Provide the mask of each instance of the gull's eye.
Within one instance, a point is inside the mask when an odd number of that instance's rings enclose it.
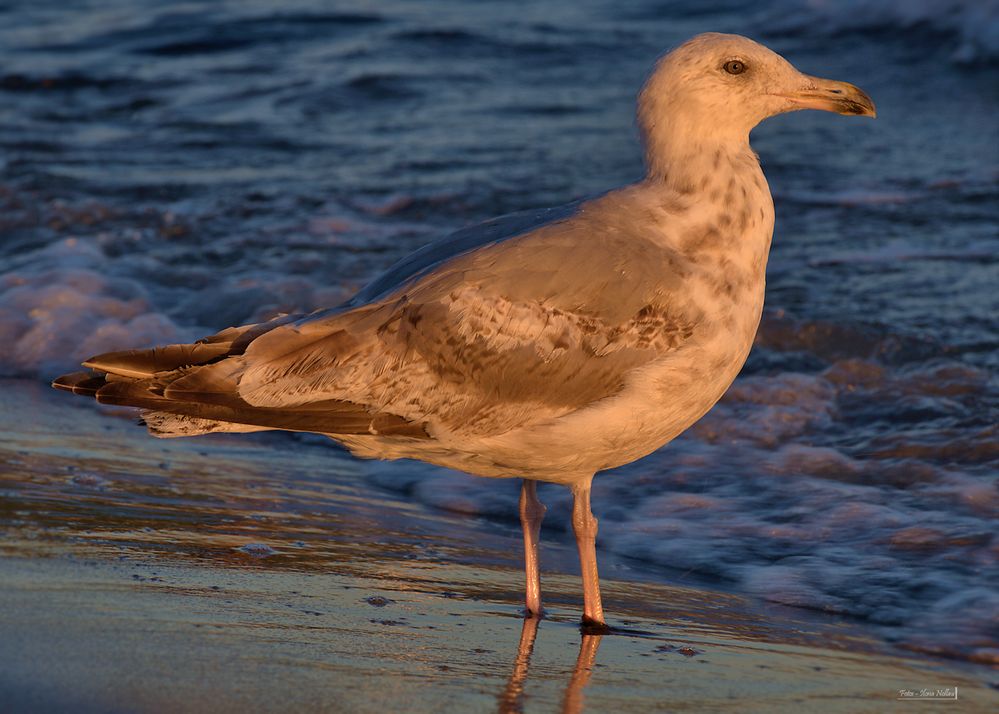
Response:
[[[734,75],[742,74],[746,69],[746,64],[740,60],[730,60],[723,65],[723,69],[728,73]]]

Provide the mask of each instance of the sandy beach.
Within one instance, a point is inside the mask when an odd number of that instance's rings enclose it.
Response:
[[[998,701],[990,668],[901,652],[868,635],[859,623],[761,602],[600,553],[613,634],[582,637],[577,624],[580,600],[572,543],[557,533],[545,533],[543,553],[549,616],[538,624],[521,617],[518,524],[438,511],[364,484],[349,456],[315,441],[257,437],[153,441],[124,414],[102,412],[27,381],[5,381],[3,407],[0,590],[5,613],[0,626],[0,708],[7,712],[84,711],[656,711],[883,711],[895,706],[900,690],[957,688],[959,701],[919,702],[928,711],[986,711]]]

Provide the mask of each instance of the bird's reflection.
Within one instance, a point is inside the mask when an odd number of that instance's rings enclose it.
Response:
[[[587,634],[583,633],[580,648],[572,675],[564,693],[562,704],[562,714],[577,714],[584,710],[584,696],[583,691],[589,682],[599,646],[602,638],[600,634]]]
[[[524,690],[539,624],[540,618],[531,616],[524,619],[518,650],[509,679],[498,699],[498,711],[502,714],[518,714],[523,712]],[[564,714],[577,714],[584,710],[584,696],[583,691],[589,682],[599,646],[602,638],[601,634],[588,634],[584,632],[574,669],[563,694],[561,710]]]
[[[517,653],[511,673],[504,690],[499,697],[499,712],[506,714],[518,713],[523,711],[523,702],[524,686],[528,673],[530,660],[533,650],[540,617],[530,616],[524,619],[522,630]]]

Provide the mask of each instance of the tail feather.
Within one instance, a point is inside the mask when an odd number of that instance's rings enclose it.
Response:
[[[53,382],[52,386],[58,389],[85,396],[95,396],[97,391],[106,383],[104,375],[92,372],[74,372],[60,377]]]
[[[57,378],[51,385],[55,388],[94,398],[104,404],[143,408],[145,422],[151,433],[160,436],[191,435],[216,431],[249,431],[274,429],[348,435],[371,434],[429,438],[424,424],[412,422],[394,414],[381,412],[348,401],[328,399],[285,407],[259,407],[248,404],[240,395],[238,387],[244,368],[243,353],[252,340],[300,316],[286,316],[267,323],[227,329],[194,343],[102,354],[83,362],[93,371],[71,373]]]

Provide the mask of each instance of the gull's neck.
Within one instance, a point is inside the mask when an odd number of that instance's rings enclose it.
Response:
[[[703,185],[706,179],[721,170],[732,170],[732,165],[738,170],[758,166],[758,158],[750,147],[748,133],[740,132],[724,132],[710,127],[710,123],[695,121],[693,117],[678,116],[649,128],[644,137],[647,178],[648,182],[660,182],[682,194],[691,193]]]
[[[724,133],[715,126],[695,126],[693,122],[674,118],[668,122],[645,125],[645,140],[647,176],[642,186],[658,199],[671,216],[672,225],[679,228],[665,232],[665,239],[675,248],[686,254],[719,261],[732,260],[749,267],[759,276],[763,275],[772,237],[774,218],[772,198],[757,156],[749,144],[748,131]],[[762,280],[758,297],[762,298]]]

